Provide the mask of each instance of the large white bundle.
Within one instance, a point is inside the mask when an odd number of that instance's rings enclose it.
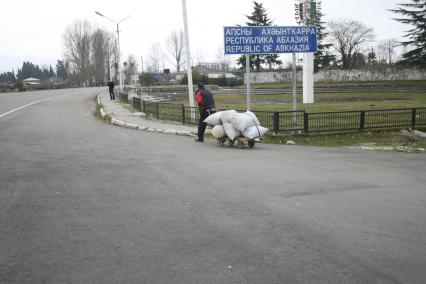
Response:
[[[212,130],[212,135],[216,138],[222,138],[226,136],[225,130],[223,126],[223,125],[218,124],[220,125],[215,125]]]
[[[244,137],[252,139],[258,137],[264,136],[268,130],[267,128],[260,126],[252,126],[250,127],[249,127],[242,132],[242,134]]]
[[[238,112],[234,110],[229,110],[225,111],[222,111],[221,114],[221,119],[222,123],[232,123],[232,119],[238,116]]]
[[[239,113],[236,117],[232,118],[231,122],[235,129],[240,130],[238,131],[243,131],[247,128],[251,126],[260,125],[259,121],[253,112],[248,111],[244,113]]]
[[[210,115],[203,121],[206,123],[213,126],[221,124],[221,118],[222,112],[217,112],[215,113]]]
[[[240,131],[236,130],[232,125],[231,123],[224,123],[223,125],[226,135],[230,140],[234,140],[235,138],[240,136],[241,135]]]

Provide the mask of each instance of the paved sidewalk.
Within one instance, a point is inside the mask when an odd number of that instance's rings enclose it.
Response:
[[[143,113],[132,111],[132,106],[121,103],[118,99],[114,100],[110,100],[108,91],[103,91],[98,97],[105,113],[112,118],[111,122],[116,125],[120,126],[163,133],[191,136],[196,136],[197,130],[197,126],[186,125],[176,122],[164,121],[153,119],[149,119],[145,118]],[[129,95],[129,101],[131,99]]]

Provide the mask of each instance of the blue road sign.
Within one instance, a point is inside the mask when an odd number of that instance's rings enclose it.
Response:
[[[316,26],[238,26],[234,27],[224,27],[224,47],[225,54],[266,54],[289,53],[312,53],[317,51],[317,31]]]

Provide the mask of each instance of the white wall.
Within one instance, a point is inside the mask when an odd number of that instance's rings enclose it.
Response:
[[[383,81],[406,80],[426,80],[426,70],[412,69],[407,69],[387,68],[389,69],[377,70],[365,69],[343,70],[322,70],[314,74],[314,80],[324,82],[336,82],[359,81]],[[292,82],[292,71],[282,71],[280,72],[254,72],[250,74],[251,76],[252,83],[263,83],[286,82]],[[298,81],[302,81],[303,72],[299,71],[297,75]]]

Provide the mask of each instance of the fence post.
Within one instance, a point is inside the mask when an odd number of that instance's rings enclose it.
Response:
[[[304,112],[304,128],[305,134],[308,134],[309,128],[309,120],[308,113]]]
[[[360,114],[360,131],[363,131],[365,127],[365,111],[361,111]]]
[[[156,106],[156,117],[158,121],[159,119],[159,104],[157,101]]]
[[[182,115],[182,124],[185,124],[185,108],[184,104],[181,105]]]
[[[412,129],[415,129],[416,123],[416,108],[413,108],[412,111],[412,122],[411,120]]]
[[[273,115],[273,131],[276,133],[278,133],[279,129],[279,114],[278,112],[274,112]]]

